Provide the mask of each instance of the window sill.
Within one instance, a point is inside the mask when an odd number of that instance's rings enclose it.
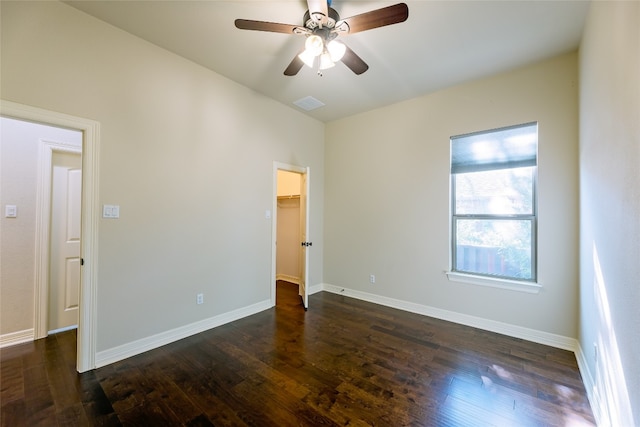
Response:
[[[491,287],[505,289],[522,292],[537,294],[543,286],[538,283],[512,280],[496,278],[492,278],[455,272],[447,271],[445,273],[450,281],[472,284]]]

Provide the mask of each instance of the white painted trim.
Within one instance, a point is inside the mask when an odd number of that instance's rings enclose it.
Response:
[[[450,311],[415,303],[350,289],[329,284],[323,282],[322,290],[394,308],[435,318],[469,326],[518,338],[575,352],[577,345],[576,339],[492,320]]]
[[[451,281],[497,288],[523,292],[536,294],[540,292],[542,285],[538,283],[505,279],[499,278],[494,278],[448,271],[445,272],[448,279]]]
[[[315,284],[317,285],[310,286],[309,289],[309,295],[310,295],[323,291],[323,284]]]
[[[53,152],[68,152],[82,154],[82,142],[78,145],[72,143],[51,141],[40,139],[38,143],[38,177],[36,195],[36,240],[35,257],[36,261],[35,276],[34,311],[34,339],[40,339],[48,336],[49,282],[50,254],[50,241],[52,170]]]
[[[81,276],[78,333],[77,337],[77,371],[82,372],[95,368],[97,321],[97,299],[98,236],[99,204],[99,166],[100,124],[96,121],[28,106],[5,100],[0,100],[0,114],[7,117],[83,131],[82,182],[82,214],[81,237],[81,256],[84,261]]]
[[[579,341],[575,353],[577,362],[584,386],[586,390],[588,399],[597,425],[600,426],[604,426],[609,423],[604,421],[608,418],[602,412],[607,409],[602,404],[592,373],[588,365],[586,355]]]
[[[272,308],[271,300],[264,300],[264,301],[219,315],[170,330],[166,331],[106,350],[96,353],[96,368],[104,366],[154,349],[179,340],[234,321],[260,312]]]
[[[34,339],[34,329],[28,329],[26,330],[18,331],[0,335],[0,348],[2,348],[15,345],[33,341]]]
[[[312,238],[310,235],[310,230],[311,198],[311,170],[309,166],[307,166],[304,175],[303,173],[305,187],[303,200],[304,204],[304,213],[305,217],[304,222],[304,234],[306,242],[312,242]],[[308,301],[310,281],[310,273],[309,275],[310,267],[310,248],[306,247],[304,251],[304,258],[301,263],[300,267],[304,266],[304,271],[301,278],[304,282],[304,291],[302,296],[305,310],[307,310],[309,306]],[[302,208],[302,201],[301,203],[301,210]]]

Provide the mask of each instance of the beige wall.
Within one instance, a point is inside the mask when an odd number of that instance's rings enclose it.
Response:
[[[593,407],[602,425],[621,426],[640,425],[640,308],[640,152],[640,2],[592,2],[580,50],[580,152],[581,216],[580,241],[581,305],[579,338],[586,357],[587,370],[583,374],[593,398]],[[598,346],[597,357],[594,344]]]
[[[325,173],[325,282],[341,287],[566,337],[577,338],[578,296],[578,166],[577,55],[573,53],[507,73],[461,85],[377,110],[329,123],[326,130]],[[539,186],[538,275],[542,288],[538,295],[449,281],[443,272],[449,268],[449,136],[533,121],[539,121]],[[369,284],[369,274],[376,274],[376,284]]]
[[[323,124],[199,66],[57,2],[1,2],[1,98],[100,122],[99,203],[120,205],[120,219],[98,220],[97,345],[98,352],[271,299],[271,222],[264,213],[273,207],[273,161],[310,167],[314,178],[311,184],[311,233],[314,243],[309,266],[311,284],[322,283],[322,238],[324,130]],[[204,293],[204,305],[196,305],[196,293]],[[301,143],[298,135],[313,135]]]
[[[30,123],[3,117],[0,121],[0,205],[2,210],[0,220],[0,336],[7,334],[34,329],[34,285],[36,234],[36,204],[38,173],[38,158],[41,141],[64,143],[80,147],[82,135],[78,132]],[[18,218],[5,218],[4,211],[6,205],[16,205],[18,210]]]

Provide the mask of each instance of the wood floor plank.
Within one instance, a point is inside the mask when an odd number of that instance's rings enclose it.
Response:
[[[25,423],[27,418],[26,403],[24,399],[14,400],[6,402],[1,400],[2,404],[0,412],[0,422],[2,426],[17,426],[26,425]]]
[[[246,380],[234,387],[234,392],[243,397],[247,405],[255,407],[262,411],[266,411],[267,415],[274,420],[275,423],[282,425],[297,425],[332,426],[337,424],[329,418],[326,417],[314,408],[306,404],[303,399],[290,393],[290,391],[279,387],[276,382],[257,374],[246,379]]]
[[[83,408],[88,419],[97,425],[112,425],[114,419],[118,420],[112,406],[98,380],[96,375],[96,371],[90,371],[82,374],[75,374],[76,382],[76,389],[78,390]]]
[[[278,282],[277,307],[81,375],[75,372],[75,331],[64,332],[45,339],[0,350],[1,425],[5,427],[64,425],[121,426],[429,426],[536,426],[595,425],[574,355],[570,352],[514,338],[324,292],[311,295],[309,311],[303,309],[296,285]]]
[[[21,357],[15,357],[4,360],[0,368],[0,402],[11,402],[15,400],[24,399],[24,378],[23,361]]]
[[[24,370],[25,384],[26,424],[31,426],[46,425],[56,418],[56,411],[55,404],[52,397],[46,372],[44,365],[39,364],[34,366],[28,367]]]
[[[141,372],[154,386],[152,391],[145,396],[145,401],[150,401],[157,402],[163,413],[171,414],[170,419],[174,420],[175,424],[179,424],[186,420],[191,420],[198,419],[203,413],[202,409],[197,406],[189,397],[184,390],[177,386],[171,377],[167,376],[163,367],[156,364],[151,364],[141,368]]]
[[[238,401],[226,391],[236,385],[242,380],[229,382],[226,375],[219,375],[220,371],[226,371],[226,369],[221,369],[202,371],[198,368],[199,375],[194,375],[193,366],[187,357],[174,357],[172,365],[164,367],[165,373],[202,411],[215,426],[241,426],[249,424],[254,420],[250,416],[233,408]],[[185,356],[182,352],[179,356]]]

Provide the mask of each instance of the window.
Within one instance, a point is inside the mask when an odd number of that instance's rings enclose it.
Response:
[[[537,166],[537,122],[500,129],[458,136],[451,138],[452,243],[452,272],[520,281],[536,281],[536,188]]]

